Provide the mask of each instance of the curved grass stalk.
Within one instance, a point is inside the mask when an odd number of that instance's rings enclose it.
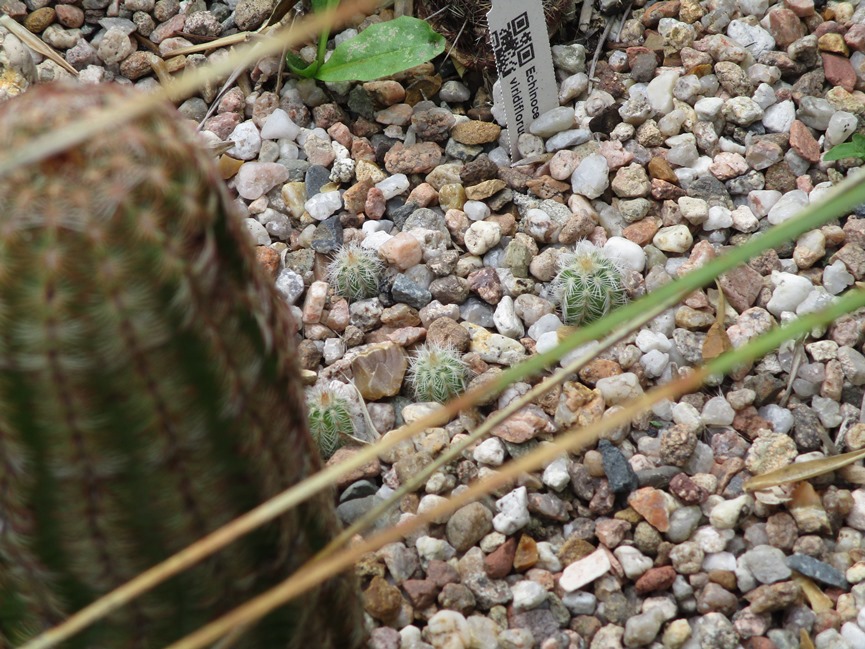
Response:
[[[555,387],[564,383],[567,377],[577,372],[601,352],[606,350],[661,313],[665,308],[657,305],[654,309],[648,310],[629,323],[600,341],[598,346],[575,359],[502,409],[494,413],[479,427],[439,456],[406,483],[402,485],[385,501],[377,505],[344,530],[313,558],[312,562],[321,560],[335,552],[356,534],[361,532],[392,507],[406,494],[416,491],[435,471],[459,457],[465,450],[515,413]]]
[[[370,13],[378,4],[377,0],[349,0],[337,8],[313,15],[295,23],[288,29],[275,28],[267,33],[267,38],[259,39],[204,67],[188,70],[152,92],[109,103],[104,107],[87,115],[59,131],[54,131],[35,137],[27,146],[0,155],[0,176],[14,169],[41,160],[71,148],[99,133],[151,112],[156,106],[176,97],[186,96],[206,84],[214,82],[238,68],[246,67],[264,57],[279,53],[285,48],[294,46],[316,35],[324,29],[343,24],[357,13]]]
[[[566,354],[582,344],[597,339],[654,307],[672,305],[680,294],[690,292],[710,283],[717,277],[767,249],[775,247],[850,211],[865,200],[865,170],[839,183],[821,203],[809,205],[797,215],[697,269],[632,303],[614,311],[603,319],[575,331],[552,350],[533,356],[516,366],[507,369],[487,384],[468,391],[415,422],[399,429],[388,439],[379,440],[338,464],[325,469],[259,506],[109,593],[71,616],[67,620],[24,645],[19,649],[48,649],[163,582],[302,502],[375,458],[382,452],[426,429],[446,423],[462,409],[471,407],[491,394],[500,392],[509,385],[556,363]],[[708,368],[727,356],[723,355],[711,363]]]
[[[777,348],[782,342],[807,333],[814,327],[822,326],[847,313],[865,306],[865,289],[857,288],[848,292],[835,303],[820,311],[805,315],[703,365],[687,376],[654,389],[632,401],[621,410],[587,427],[570,429],[555,441],[505,465],[499,472],[476,482],[463,492],[429,511],[405,521],[323,561],[313,561],[277,586],[165,649],[200,649],[217,640],[237,626],[250,624],[319,583],[350,567],[361,557],[403,537],[429,521],[444,516],[509,482],[522,473],[538,469],[564,451],[572,451],[597,441],[602,434],[629,421],[663,399],[673,399],[699,388],[711,374],[724,374],[738,365],[754,360]]]

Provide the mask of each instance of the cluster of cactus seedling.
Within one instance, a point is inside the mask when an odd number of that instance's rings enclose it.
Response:
[[[374,297],[378,294],[380,281],[383,265],[377,253],[373,250],[363,248],[355,244],[350,244],[341,247],[335,254],[333,259],[328,266],[327,275],[329,283],[336,293],[352,301],[361,300]]]
[[[342,397],[330,390],[320,387],[308,390],[307,399],[308,419],[310,433],[317,444],[322,455],[325,459],[330,458],[333,454],[343,443],[346,438],[354,435],[354,426],[349,408],[349,403]]]
[[[583,241],[577,243],[573,253],[566,253],[560,257],[558,273],[554,279],[552,286],[553,292],[561,307],[562,319],[565,324],[579,326],[589,324],[603,317],[613,309],[627,303],[627,295],[623,285],[621,271],[616,263],[590,242]]]
[[[467,373],[467,367],[460,355],[455,349],[431,343],[427,343],[420,346],[410,360],[409,377],[414,390],[415,397],[420,401],[435,402],[443,403],[452,397],[460,393],[465,389]]]
[[[307,429],[289,309],[256,264],[253,248],[212,163],[177,112],[166,105],[131,123],[0,177],[0,646],[15,646],[317,470],[321,461]],[[279,582],[315,554],[338,529],[330,495],[325,491],[83,631],[63,647],[163,647]],[[357,647],[363,623],[352,580],[339,576],[245,630],[238,646],[268,649],[275,647]],[[43,85],[0,105],[0,147],[6,152],[130,93],[118,87]]]

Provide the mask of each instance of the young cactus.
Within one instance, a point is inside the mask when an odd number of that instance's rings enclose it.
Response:
[[[559,263],[560,269],[552,284],[553,292],[561,305],[562,319],[565,324],[579,326],[591,323],[603,317],[610,311],[626,303],[627,297],[622,283],[621,272],[617,264],[589,242],[583,241],[576,244],[574,252],[562,255]]]
[[[342,246],[329,264],[327,274],[328,280],[336,293],[351,301],[361,300],[374,297],[378,294],[380,278],[383,264],[375,251],[363,248],[355,244]]]
[[[453,349],[428,343],[419,347],[415,354],[410,361],[409,374],[410,381],[414,389],[415,397],[420,401],[444,403],[450,398],[460,393],[465,389],[467,368],[459,353]]]
[[[118,129],[0,177],[0,646],[17,646],[102,595],[316,471],[321,461],[307,429],[290,312],[256,263],[253,248],[214,165],[178,113],[166,105]],[[338,529],[330,494],[320,494],[97,623],[63,645],[67,648],[163,647],[278,583],[316,553]],[[237,646],[267,649],[274,647],[358,647],[363,617],[350,577],[338,577],[245,630]],[[37,87],[0,105],[0,146],[7,152],[131,93],[116,86],[54,84]]]
[[[354,426],[350,412],[348,403],[345,399],[329,390],[319,387],[308,391],[307,404],[309,419],[309,430],[325,459],[330,458],[333,454],[342,444],[345,437],[354,435]]]

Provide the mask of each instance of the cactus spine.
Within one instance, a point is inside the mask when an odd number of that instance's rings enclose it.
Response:
[[[375,297],[378,292],[382,264],[376,252],[359,246],[354,243],[340,248],[328,266],[328,279],[336,293],[351,301],[355,301]]]
[[[421,401],[426,401],[443,403],[452,397],[460,393],[465,389],[467,368],[460,355],[455,349],[430,343],[426,343],[418,348],[410,362],[409,373],[410,381],[414,387],[415,397]]]
[[[627,297],[622,281],[622,276],[618,266],[599,249],[586,240],[576,244],[574,252],[561,255],[559,263],[559,271],[552,283],[553,293],[560,302],[563,322],[569,325],[584,325],[595,321],[606,315],[609,311],[626,303]]]
[[[286,306],[257,267],[251,246],[215,169],[178,113],[167,106],[123,128],[0,178],[0,645],[17,644],[318,469],[321,463],[307,428],[294,350],[294,329]],[[278,582],[309,558],[337,530],[331,499],[325,495],[312,499],[76,637],[67,647],[156,647],[165,645]],[[274,613],[242,636],[241,647],[356,647],[363,626],[351,579],[340,577]],[[125,92],[117,87],[49,85],[38,87],[0,106],[0,146],[11,151],[36,134],[55,129]]]
[[[325,459],[330,458],[333,454],[343,443],[343,436],[354,434],[354,428],[348,404],[344,398],[320,386],[309,391],[307,402],[307,406],[309,414],[309,430]]]

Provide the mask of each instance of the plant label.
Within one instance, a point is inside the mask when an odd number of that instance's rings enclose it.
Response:
[[[527,132],[531,123],[543,113],[558,106],[557,87],[542,0],[493,0],[491,9],[487,14],[490,37],[498,71],[501,103],[505,107],[511,160],[516,161],[519,157],[517,143],[519,135]]]

